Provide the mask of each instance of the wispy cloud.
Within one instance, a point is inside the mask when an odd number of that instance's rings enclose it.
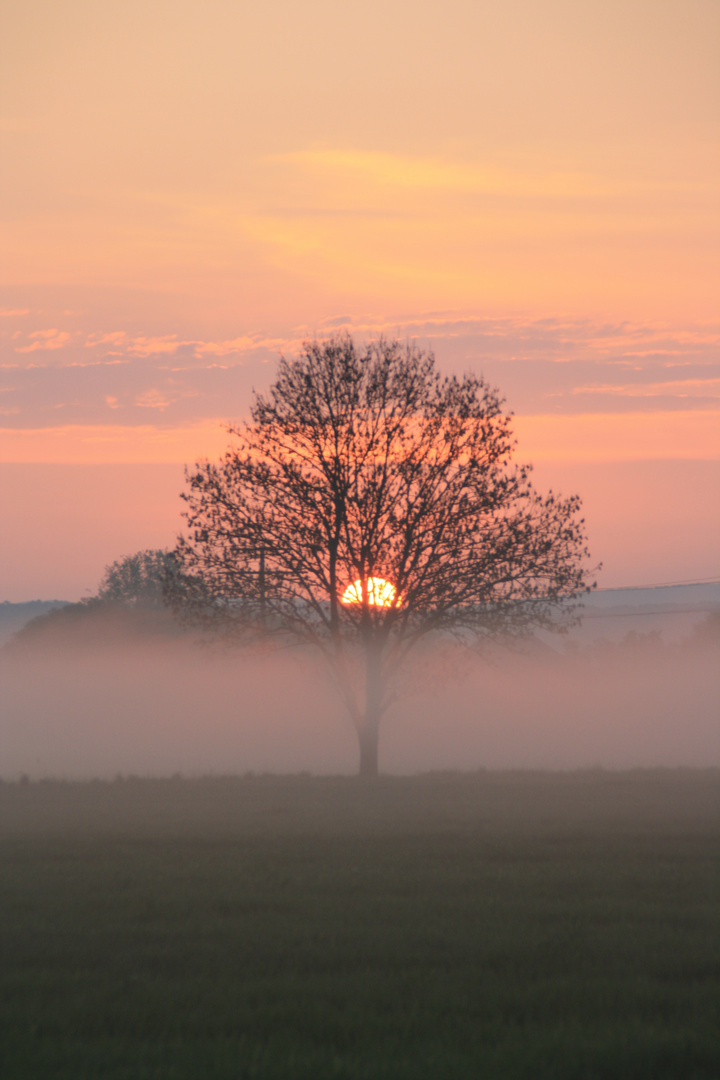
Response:
[[[125,331],[115,331],[97,334],[91,334],[85,339],[84,346],[87,348],[94,348],[98,346],[108,345],[123,345],[127,340],[128,336]]]
[[[518,416],[513,424],[519,441],[517,458],[539,464],[552,461],[579,462],[645,461],[671,458],[689,460],[720,460],[720,410],[699,414],[695,411],[574,414]],[[223,416],[207,417],[201,422],[169,425],[149,424],[146,410],[143,424],[121,424],[115,414],[111,422],[102,424],[61,424],[40,428],[0,428],[0,462],[128,463],[133,462],[183,463],[221,456],[232,441]]]
[[[520,414],[552,414],[710,410],[716,407],[720,374],[718,359],[720,328],[708,325],[679,327],[561,318],[490,317],[464,311],[431,311],[389,319],[372,314],[333,316],[318,324],[294,325],[272,334],[248,327],[233,335],[202,338],[179,334],[138,333],[116,327],[83,330],[74,316],[54,328],[20,331],[7,319],[8,360],[0,368],[6,375],[4,427],[55,426],[59,409],[69,422],[145,424],[150,410],[163,427],[191,423],[223,414],[236,421],[248,413],[253,389],[263,390],[271,381],[277,356],[297,353],[303,340],[348,331],[360,342],[382,333],[434,350],[442,372],[474,371],[505,393],[509,408]]]
[[[15,352],[20,353],[31,353],[37,351],[51,351],[63,348],[71,340],[71,336],[69,332],[60,330],[56,328],[33,331],[27,336],[30,340],[29,344],[15,347]]]
[[[627,183],[611,182],[589,173],[575,170],[555,170],[501,166],[493,163],[467,162],[438,157],[423,157],[354,149],[318,148],[272,156],[269,160],[308,171],[317,175],[354,176],[366,183],[404,189],[445,191],[521,197],[547,197],[562,198],[616,194],[632,189]]]
[[[157,409],[163,412],[171,403],[171,399],[167,396],[157,389],[150,389],[139,395],[136,399],[135,404],[141,408]]]
[[[75,464],[170,463],[182,464],[206,457],[220,457],[228,447],[229,439],[225,423],[218,419],[207,420],[203,423],[168,428],[149,424],[147,412],[143,425],[102,424],[94,425],[59,425],[37,429],[0,429],[0,462],[58,463]]]
[[[192,344],[179,341],[175,335],[156,337],[136,337],[129,340],[127,350],[130,355],[141,356],[156,356],[166,354],[172,355],[184,344]]]
[[[701,396],[713,399],[720,403],[720,377],[710,377],[705,379],[697,379],[677,380],[669,379],[665,382],[655,382],[628,384],[613,384],[607,383],[575,387],[571,392],[574,396],[600,394],[622,397],[643,397],[648,398],[673,396],[683,399],[689,396]]]

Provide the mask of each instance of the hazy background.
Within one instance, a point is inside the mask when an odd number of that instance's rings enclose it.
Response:
[[[246,416],[252,390],[270,385],[277,355],[317,332],[394,333],[435,349],[442,370],[483,372],[502,389],[516,415],[520,457],[542,463],[539,479],[586,496],[592,554],[605,562],[604,585],[718,577],[717,465],[720,455],[717,181],[720,139],[720,8],[714,0],[512,0],[497,6],[469,0],[387,0],[362,4],[167,0],[102,4],[90,0],[3,0],[0,52],[0,196],[3,238],[0,280],[0,599],[76,598],[93,590],[105,564],[142,547],[171,544],[178,527],[182,464],[224,450],[223,421]]]
[[[117,774],[150,775],[263,772],[354,773],[359,754],[354,729],[322,666],[308,651],[274,653],[195,644],[194,638],[140,629],[121,609],[77,622],[61,633],[46,631],[0,649],[0,676],[3,688],[3,723],[0,727],[0,777],[113,777]],[[484,659],[433,648],[406,681],[409,692],[385,717],[381,734],[381,769],[392,774],[436,769],[720,766],[720,689],[718,589],[649,590],[644,599],[633,594],[602,595],[588,608],[589,620],[567,639],[546,634],[521,653],[498,650]]]

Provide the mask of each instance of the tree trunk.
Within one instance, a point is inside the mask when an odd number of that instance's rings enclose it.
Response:
[[[366,724],[358,730],[360,754],[360,760],[359,775],[363,777],[377,777],[379,772],[378,765],[379,731],[379,727],[377,723]]]
[[[360,762],[359,775],[365,777],[377,777],[379,772],[378,757],[380,719],[382,715],[382,681],[381,650],[376,640],[369,636],[365,640],[365,714],[357,728],[360,748]]]

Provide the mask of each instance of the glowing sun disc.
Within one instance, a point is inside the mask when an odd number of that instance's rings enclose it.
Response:
[[[366,597],[369,605],[376,606],[390,607],[395,604],[396,596],[396,589],[391,583],[382,578],[376,577],[367,578],[366,587]],[[362,604],[362,583],[359,579],[345,589],[342,599],[342,604]]]

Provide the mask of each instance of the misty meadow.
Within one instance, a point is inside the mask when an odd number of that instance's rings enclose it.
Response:
[[[470,658],[444,650],[425,658],[434,680],[389,710],[380,741],[381,778],[356,777],[356,738],[324,670],[311,654],[232,648],[180,631],[162,610],[99,602],[56,609],[0,650],[3,703],[0,821],[1,1057],[3,1077],[93,1078],[157,1077],[278,1080],[468,1077],[714,1080],[720,1067],[717,1039],[720,993],[720,772],[717,768],[718,619],[703,612],[637,615],[633,626],[655,621],[667,631],[630,632],[625,608],[596,609],[591,633]]]
[[[84,1080],[154,1077],[285,1080],[328,1078],[419,1080],[453,1077],[663,1080],[714,1080],[720,1070],[718,1041],[720,961],[718,769],[615,772],[482,772],[401,778],[261,777],[1,784],[0,938],[2,942],[0,1037],[3,1077]]]

